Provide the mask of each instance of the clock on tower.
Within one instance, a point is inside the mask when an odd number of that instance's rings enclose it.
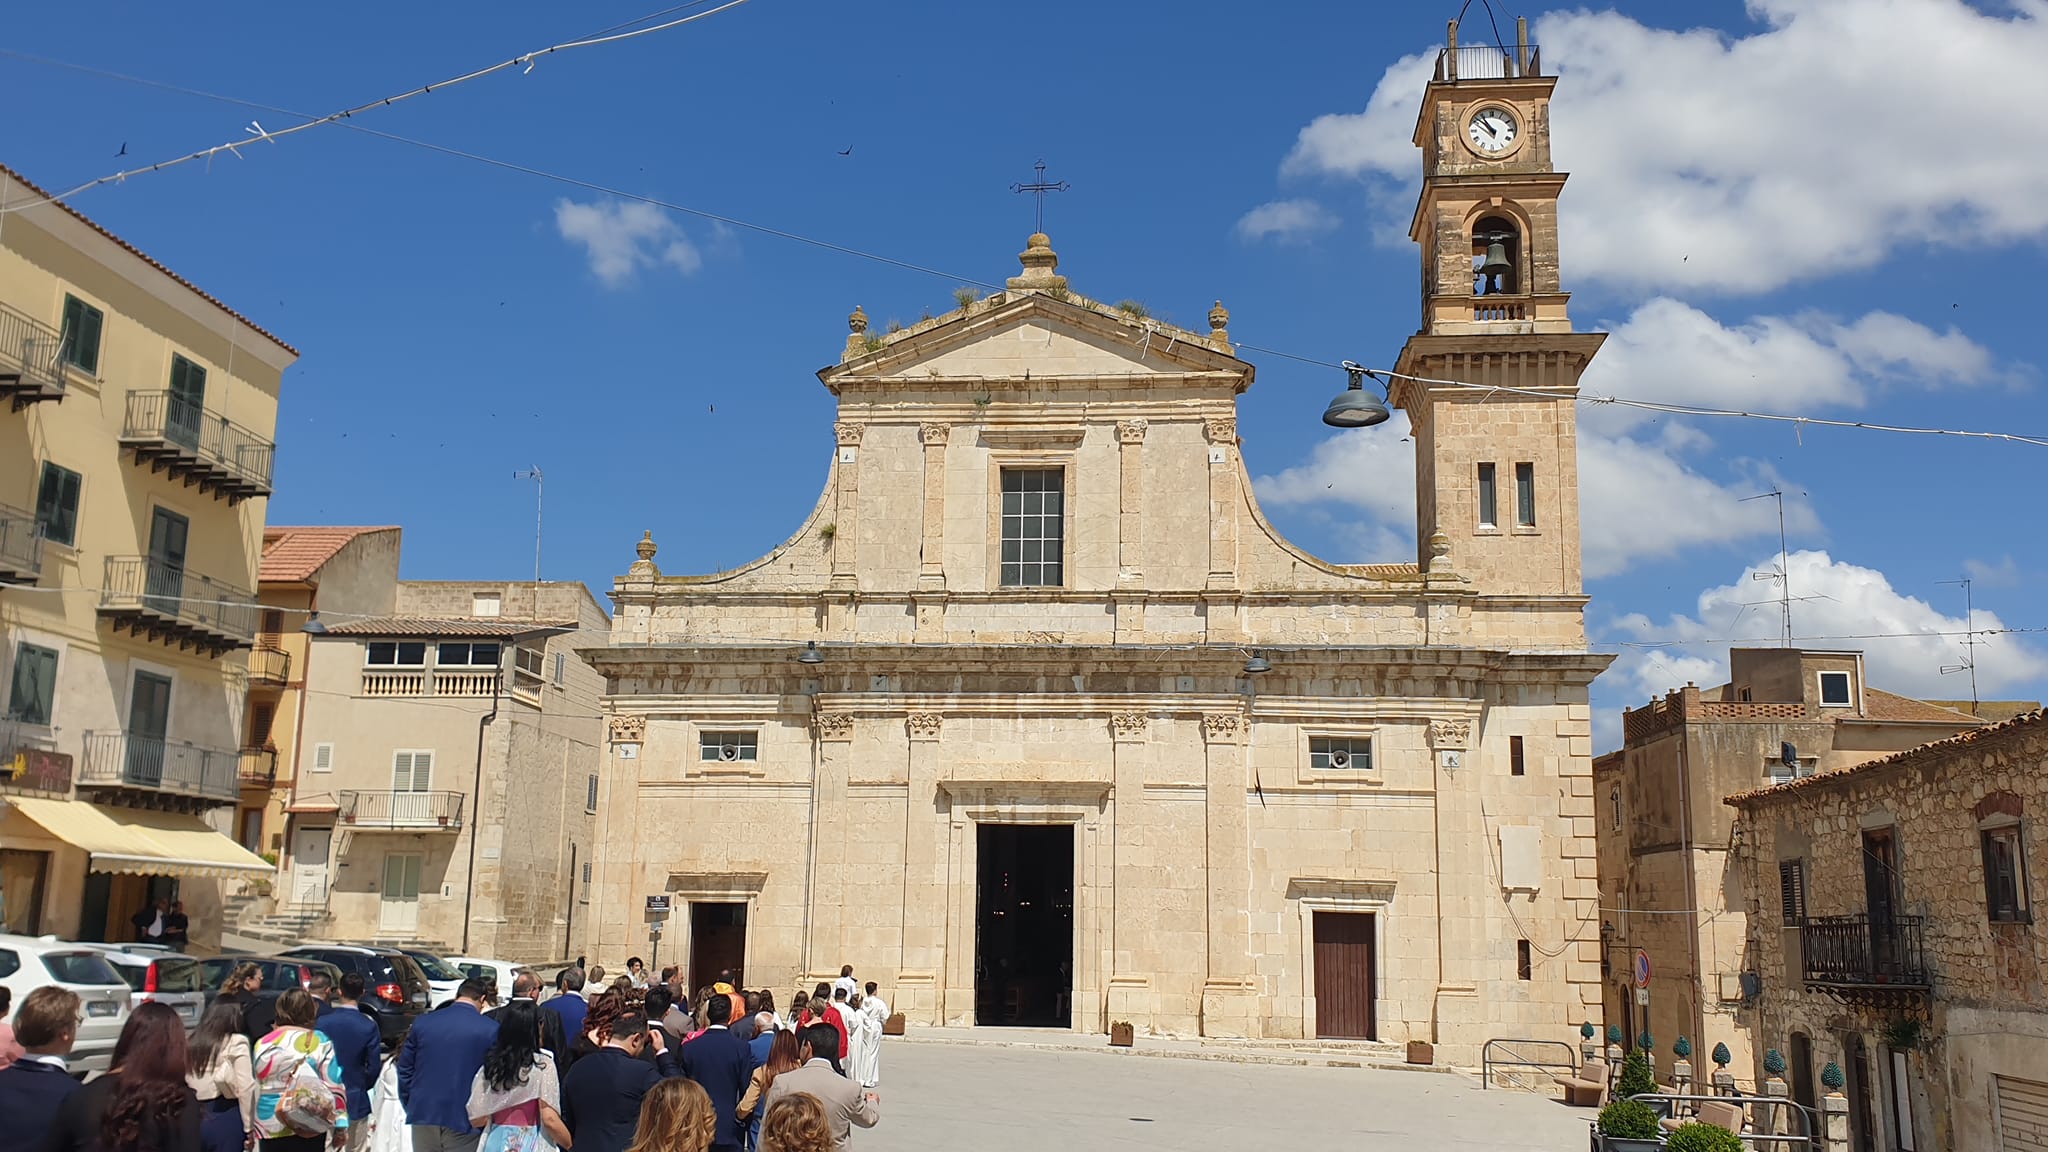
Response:
[[[1440,533],[1449,549],[1448,565],[1480,595],[1513,595],[1577,600],[1581,595],[1575,405],[1579,376],[1605,337],[1573,331],[1559,277],[1557,200],[1567,177],[1551,168],[1550,101],[1557,77],[1544,74],[1539,48],[1528,41],[1526,21],[1518,21],[1514,45],[1460,45],[1455,20],[1422,103],[1413,138],[1424,155],[1424,176],[1410,231],[1422,251],[1422,325],[1404,347],[1396,370],[1409,376],[1525,389],[1499,393],[1397,378],[1389,399],[1410,416],[1417,451],[1418,533],[1424,567],[1433,564],[1428,541]]]

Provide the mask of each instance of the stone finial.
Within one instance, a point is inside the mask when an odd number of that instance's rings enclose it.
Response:
[[[1448,536],[1440,530],[1432,533],[1428,542],[1430,555],[1427,572],[1434,574],[1448,574],[1452,570],[1450,557],[1451,545]]]
[[[1208,314],[1208,320],[1211,328],[1210,339],[1212,347],[1227,354],[1231,352],[1228,330],[1230,314],[1218,299]]]
[[[858,304],[848,318],[849,333],[841,363],[847,362],[867,353],[867,331],[869,320],[863,309]]]
[[[1018,256],[1023,269],[1021,274],[1006,281],[1007,287],[1018,290],[1056,291],[1067,289],[1067,278],[1057,275],[1058,259],[1047,235],[1041,232],[1032,234],[1027,241],[1027,248]]]
[[[654,557],[658,550],[656,543],[652,540],[651,530],[647,530],[635,547],[639,559],[629,567],[629,574],[633,575],[660,576],[660,571],[654,563]]]

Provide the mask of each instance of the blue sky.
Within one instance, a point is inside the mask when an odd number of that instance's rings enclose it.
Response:
[[[1390,363],[1415,322],[1416,252],[1402,234],[1419,163],[1408,143],[1422,72],[1456,5],[1150,3],[986,5],[758,0],[672,32],[569,54],[360,116],[358,124],[925,265],[943,275],[916,273],[335,127],[83,194],[75,205],[303,349],[285,384],[274,522],[403,523],[410,578],[522,577],[532,569],[532,486],[512,472],[538,464],[549,478],[545,575],[606,588],[650,528],[667,571],[707,571],[751,559],[785,537],[815,501],[827,467],[832,406],[812,372],[835,358],[855,303],[882,324],[949,308],[955,286],[1008,276],[1031,223],[1030,201],[1008,191],[1040,156],[1074,188],[1047,203],[1047,227],[1077,288],[1194,325],[1221,297],[1238,340],[1322,359]],[[2048,434],[2034,334],[2048,168],[1985,107],[2039,108],[2048,94],[2043,9],[1934,0],[1759,0],[1526,12],[1560,82],[1552,124],[1566,187],[1563,264],[1578,327],[1612,332],[1587,391],[1917,425]],[[1774,566],[1776,515],[1741,496],[1786,491],[1797,632],[1869,651],[1873,684],[1917,694],[1968,696],[1958,663],[1963,593],[1939,582],[1974,575],[1978,629],[2048,626],[2036,599],[2047,549],[2014,523],[2048,448],[1720,420],[1635,419],[1612,408],[1581,410],[1591,630],[1622,655],[1596,692],[1604,748],[1625,704],[1689,679],[1718,683],[1727,640],[1776,638]],[[12,13],[0,49],[321,114],[638,17],[653,6],[365,2],[345,10],[223,3],[196,10],[58,4]],[[1305,546],[1340,561],[1412,556],[1412,460],[1396,426],[1329,438],[1316,416],[1342,374],[1252,353],[1261,373],[1241,412],[1246,457],[1275,523]],[[237,137],[252,115],[274,129],[291,118],[0,55],[0,78],[35,115],[8,118],[0,158],[54,188]],[[2016,632],[1978,647],[1985,697],[2048,691],[2048,638]]]

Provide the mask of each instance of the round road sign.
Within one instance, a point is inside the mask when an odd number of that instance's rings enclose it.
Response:
[[[1649,956],[1645,950],[1639,949],[1635,952],[1634,965],[1634,982],[1636,988],[1647,988],[1651,980],[1652,970]]]

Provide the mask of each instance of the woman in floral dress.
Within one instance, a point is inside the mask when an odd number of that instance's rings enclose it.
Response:
[[[293,988],[279,996],[276,1006],[277,1026],[257,1042],[253,1063],[258,1086],[255,1124],[263,1152],[320,1152],[329,1145],[339,1149],[345,1143],[348,1117],[342,1069],[329,1038],[314,1029],[319,1003],[302,989]]]

